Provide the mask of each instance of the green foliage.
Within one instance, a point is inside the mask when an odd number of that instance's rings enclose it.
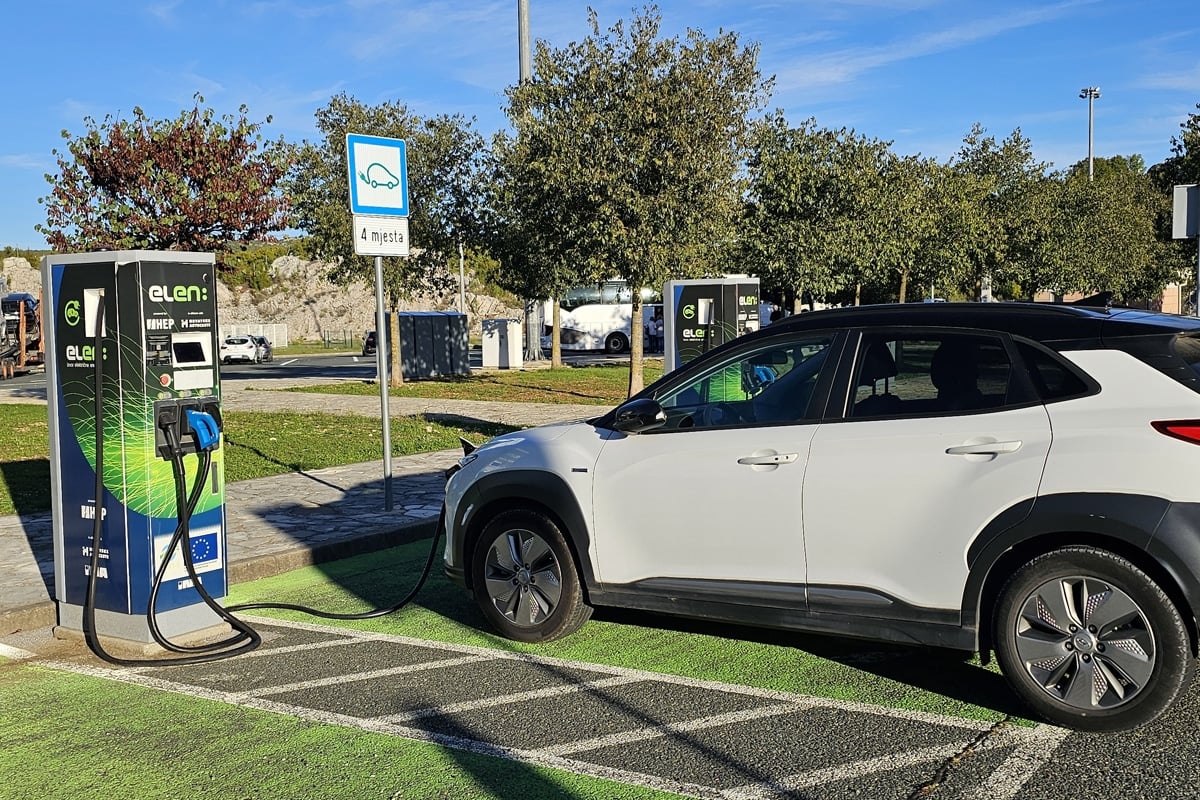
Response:
[[[741,189],[739,173],[748,140],[748,113],[762,104],[769,84],[759,78],[756,47],[743,47],[733,33],[707,38],[700,31],[690,30],[685,41],[659,38],[661,17],[651,5],[629,23],[619,22],[602,33],[595,12],[590,14],[591,35],[558,51],[541,42],[535,55],[533,80],[509,89],[508,114],[517,132],[515,142],[498,139],[496,148],[508,195],[500,205],[504,225],[517,240],[502,249],[505,255],[526,252],[525,263],[519,266],[526,296],[550,296],[578,277],[621,276],[633,287],[661,285],[668,277],[722,271],[724,248],[733,239]],[[642,388],[642,340],[633,336],[629,393]],[[634,292],[633,316],[640,320],[640,296]]]
[[[418,289],[440,292],[453,287],[456,277],[447,267],[459,243],[473,243],[479,231],[477,202],[484,142],[471,128],[471,122],[458,115],[421,119],[397,101],[369,107],[344,93],[336,96],[315,115],[324,141],[303,144],[288,182],[299,227],[307,232],[312,253],[334,265],[331,276],[334,280],[374,279],[374,258],[355,255],[349,194],[346,134],[361,133],[405,140],[409,186],[409,213],[410,258],[383,258],[383,288],[392,307]],[[392,350],[392,383],[403,383],[399,346]],[[392,315],[391,341],[399,342],[398,316]]]
[[[261,290],[270,286],[272,281],[270,271],[271,266],[276,259],[287,256],[295,256],[301,259],[309,258],[306,240],[302,238],[273,242],[252,243],[237,247],[221,254],[218,260],[218,275],[230,287],[245,287],[256,290]]]
[[[880,204],[884,196],[884,171],[891,158],[888,143],[863,137],[848,129],[833,130],[818,127],[812,118],[793,129],[779,112],[755,128],[749,167],[750,184],[745,209],[745,235],[740,241],[740,261],[762,278],[765,289],[809,293],[820,300],[864,277],[876,262],[876,248],[883,221]]]
[[[50,195],[38,200],[46,206],[47,224],[35,226],[55,251],[118,249],[176,249],[202,252],[223,250],[235,241],[255,240],[289,226],[287,199],[277,189],[291,159],[291,148],[282,141],[264,141],[260,123],[249,122],[245,105],[238,113],[217,119],[198,94],[195,107],[171,120],[153,120],[136,106],[131,120],[85,118],[86,133],[75,138],[65,129],[61,134],[68,143],[65,152],[54,150],[60,174],[45,176],[52,189]]]
[[[450,379],[407,381],[404,386],[391,389],[391,396],[471,400],[497,402],[525,402],[559,404],[593,404],[603,406],[613,406],[625,400],[627,375],[624,368],[612,366],[540,369],[526,371],[485,373]],[[297,387],[288,391],[373,396],[379,394],[377,385],[363,382],[344,382],[340,383]],[[662,376],[661,366],[646,365],[646,376],[652,381]]]

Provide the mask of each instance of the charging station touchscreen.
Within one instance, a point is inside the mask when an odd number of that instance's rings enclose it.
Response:
[[[43,277],[53,313],[52,468],[55,472],[56,562],[61,559],[62,576],[55,576],[59,602],[79,606],[85,601],[91,561],[92,528],[96,514],[102,514],[101,549],[96,585],[95,608],[140,616],[146,613],[152,581],[179,522],[179,498],[171,460],[164,456],[164,420],[171,421],[185,446],[189,440],[184,418],[188,409],[219,413],[219,379],[213,356],[217,342],[216,301],[212,260],[172,261],[172,255],[135,251],[147,259],[124,262],[104,259],[109,253],[46,258]],[[215,598],[225,595],[223,456],[219,446],[211,452],[211,471],[190,518],[188,546],[205,589]],[[169,565],[155,607],[168,611],[200,602],[181,561]],[[98,510],[94,499],[96,424],[94,377],[96,358],[102,362],[103,496]],[[103,301],[104,346],[99,354],[94,347],[96,307]],[[191,488],[197,472],[196,458],[183,459],[187,486]]]

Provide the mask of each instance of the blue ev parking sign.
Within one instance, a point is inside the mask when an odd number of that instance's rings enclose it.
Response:
[[[346,137],[349,174],[351,213],[357,215],[404,217],[408,215],[406,148],[405,140],[350,133]]]

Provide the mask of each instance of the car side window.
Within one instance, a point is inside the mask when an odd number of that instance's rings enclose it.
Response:
[[[939,333],[906,335],[888,334],[867,334],[862,339],[855,369],[854,394],[850,417],[865,418],[972,412],[1002,407],[1008,403],[1012,373],[1011,360],[1001,338],[979,334]]]
[[[1020,357],[1024,360],[1031,380],[1041,399],[1046,402],[1080,396],[1090,391],[1088,384],[1054,356],[1035,346],[1018,341],[1017,346]]]
[[[739,353],[681,385],[668,388],[658,399],[667,415],[666,429],[715,428],[754,424],[777,424],[801,421],[807,418],[818,381],[824,372],[833,334],[808,334],[790,339],[775,339]]]

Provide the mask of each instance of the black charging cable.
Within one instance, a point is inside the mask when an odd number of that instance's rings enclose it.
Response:
[[[442,525],[440,518],[425,565],[420,576],[408,594],[394,605],[357,613],[340,613],[321,610],[297,604],[267,602],[255,603],[246,603],[228,607],[228,611],[242,611],[264,609],[290,610],[321,618],[339,620],[361,620],[377,618],[398,612],[410,603],[420,591],[431,573],[441,538]]]

